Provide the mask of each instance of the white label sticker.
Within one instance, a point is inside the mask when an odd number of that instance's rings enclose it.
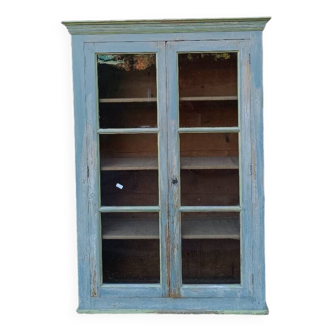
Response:
[[[116,185],[117,188],[122,189],[123,189],[123,185],[122,185],[118,183]]]

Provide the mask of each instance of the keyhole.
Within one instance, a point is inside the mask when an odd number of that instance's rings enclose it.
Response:
[[[174,185],[178,183],[178,180],[176,178],[172,180],[172,184]]]

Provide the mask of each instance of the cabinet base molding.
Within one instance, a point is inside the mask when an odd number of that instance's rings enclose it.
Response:
[[[207,311],[181,310],[177,311],[171,310],[134,310],[130,309],[126,310],[123,309],[119,310],[93,310],[81,309],[77,308],[75,312],[79,315],[172,315],[177,316],[177,315],[181,316],[186,315],[200,315],[223,316],[269,316],[271,312],[269,309],[265,310],[238,310],[230,311],[232,310],[224,311]]]

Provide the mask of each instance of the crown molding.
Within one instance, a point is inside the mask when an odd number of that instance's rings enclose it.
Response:
[[[62,22],[67,28],[71,35],[121,34],[140,34],[163,33],[178,33],[211,32],[217,32],[256,31],[263,31],[267,22],[272,18],[269,17],[262,17],[258,18],[235,18],[213,19],[191,19],[169,20],[143,20],[121,21],[68,21]]]

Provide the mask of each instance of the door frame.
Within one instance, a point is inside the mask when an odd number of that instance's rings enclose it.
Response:
[[[85,100],[85,112],[84,116],[85,122],[81,124],[84,128],[83,142],[84,155],[84,160],[76,161],[88,170],[87,184],[85,190],[86,200],[90,203],[85,207],[81,207],[89,227],[83,229],[88,233],[83,236],[89,244],[89,261],[80,262],[80,275],[84,275],[84,289],[86,297],[97,298],[132,298],[169,297],[169,259],[167,254],[169,238],[167,213],[168,209],[167,190],[168,192],[167,179],[161,174],[167,174],[167,121],[166,98],[166,77],[165,42],[108,42],[104,43],[84,43],[84,74]],[[98,94],[97,55],[109,53],[127,54],[148,53],[156,53],[157,81],[157,102],[158,128],[100,129],[98,118]],[[99,135],[106,134],[158,134],[158,152],[159,206],[101,206],[100,194]],[[160,284],[102,284],[102,270],[101,251],[102,247],[101,226],[101,213],[109,212],[159,212]]]
[[[251,156],[250,113],[250,42],[246,40],[220,40],[216,41],[174,41],[166,42],[167,96],[168,120],[168,148],[169,152],[168,165],[170,241],[170,296],[174,298],[185,297],[244,297],[251,296],[253,291],[252,282],[252,248],[251,225],[252,215],[251,192],[251,171],[252,167]],[[198,52],[225,52],[238,52],[238,70],[239,124],[237,128],[179,128],[178,58],[177,53]],[[180,132],[192,133],[239,132],[239,140],[240,206],[180,206],[180,149],[179,136]],[[199,285],[182,285],[181,233],[181,212],[240,212],[241,226],[240,242],[241,250],[241,284]]]

